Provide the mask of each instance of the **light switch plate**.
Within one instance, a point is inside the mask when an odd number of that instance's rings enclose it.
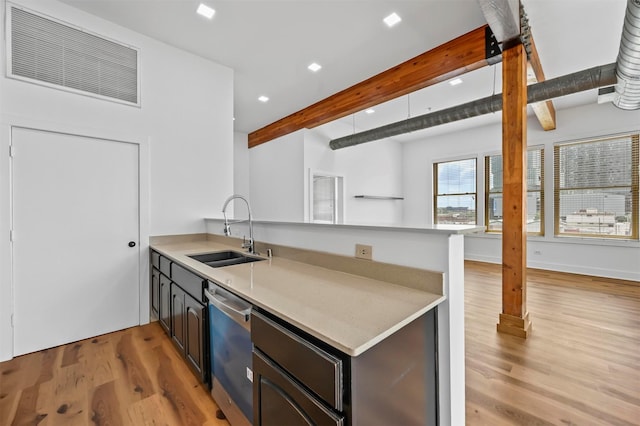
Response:
[[[356,244],[356,250],[355,257],[361,259],[372,260],[372,246],[368,245],[358,244]]]

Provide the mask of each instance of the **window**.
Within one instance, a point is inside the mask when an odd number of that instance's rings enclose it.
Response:
[[[638,239],[638,187],[639,139],[638,135],[627,135],[577,143],[556,145],[554,149],[555,156],[554,165],[555,235]]]
[[[343,178],[339,176],[312,174],[312,185],[311,189],[312,195],[312,200],[311,221],[317,223],[342,223],[343,219]]]
[[[434,224],[476,224],[476,158],[448,162],[434,163]]]
[[[527,155],[527,232],[532,235],[544,235],[544,221],[543,217],[544,209],[544,155],[543,148],[529,148]],[[501,232],[503,216],[503,170],[502,155],[485,156],[485,168],[486,172],[485,181],[485,224],[488,232]]]

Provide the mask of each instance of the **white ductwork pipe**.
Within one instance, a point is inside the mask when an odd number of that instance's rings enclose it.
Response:
[[[635,110],[640,109],[640,0],[628,0],[621,40],[619,53],[616,64],[617,83],[615,87],[616,94],[613,103],[619,108],[627,110]]]

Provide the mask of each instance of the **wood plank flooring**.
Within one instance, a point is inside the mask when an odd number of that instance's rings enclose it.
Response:
[[[152,425],[185,426],[190,425],[229,426],[228,421],[216,419],[217,406],[206,390],[188,368],[157,322],[141,327],[137,327],[18,357],[0,364],[0,425],[114,425]]]
[[[533,334],[526,340],[496,333],[496,325],[501,306],[500,266],[467,261],[465,268],[466,298],[466,412],[468,425],[640,425],[640,283],[534,270],[528,270],[528,305],[533,323]],[[0,425],[187,425],[228,426],[227,421],[215,419],[216,404],[190,371],[158,324],[153,323],[27,355],[0,364]]]
[[[497,333],[496,326],[501,308],[501,266],[466,261],[465,271],[466,391],[467,425],[640,425],[640,283],[528,269],[527,304],[533,324],[531,336],[526,340]]]

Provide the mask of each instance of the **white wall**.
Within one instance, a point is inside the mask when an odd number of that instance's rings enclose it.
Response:
[[[308,169],[343,176],[345,188],[345,223],[389,225],[397,225],[402,223],[403,202],[399,200],[386,200],[356,199],[355,195],[390,196],[402,196],[402,147],[397,142],[386,140],[334,151],[329,148],[329,140],[313,130],[308,130],[305,137],[305,171],[308,179]]]
[[[262,220],[304,221],[304,129],[250,149],[249,151],[250,165],[248,170],[250,182],[250,198],[251,206],[255,218]],[[236,167],[240,164],[236,163]]]
[[[234,132],[234,148],[233,171],[234,180],[233,181],[233,190],[235,194],[239,194],[244,196],[250,198],[250,152],[248,146],[248,136],[246,133]]]
[[[312,130],[304,130],[248,151],[253,163],[250,169],[242,166],[250,176],[252,192],[259,189],[261,205],[271,200],[269,193],[280,201],[272,204],[266,214],[260,210],[255,215],[259,220],[302,221],[308,218],[308,169],[344,175],[346,190],[346,223],[391,225],[398,224],[417,227],[427,226],[433,223],[433,191],[432,162],[465,158],[477,158],[478,193],[477,204],[479,225],[484,223],[484,155],[500,153],[502,135],[501,124],[498,119],[496,124],[483,125],[463,131],[444,132],[439,128],[437,134],[425,136],[424,140],[403,144],[387,141],[380,141],[336,151],[330,150],[323,136]],[[528,263],[530,267],[640,281],[640,242],[634,241],[557,237],[553,236],[553,145],[556,143],[640,130],[640,111],[622,111],[609,104],[594,104],[557,112],[557,131],[543,132],[534,116],[530,118],[528,124],[528,146],[543,146],[545,150],[545,236],[528,238]],[[501,240],[499,235],[476,235],[468,236],[465,246],[465,258],[501,264]],[[355,200],[353,195],[367,193],[371,195],[404,195],[404,201]],[[275,182],[273,175],[299,176],[304,183],[302,190],[293,180],[280,179],[288,190],[273,190]],[[259,175],[253,165],[258,158],[260,163]],[[304,172],[295,165],[296,161],[304,163]],[[301,140],[304,140],[304,151],[300,151]],[[288,142],[293,151],[287,151],[285,146]]]
[[[545,237],[528,237],[528,263],[530,267],[640,281],[640,244],[636,241],[616,241],[588,238],[554,237],[553,232],[553,145],[556,143],[640,130],[640,111],[622,111],[609,104],[594,104],[557,112],[557,130],[543,132],[534,117],[528,120],[528,146],[543,145],[545,152]],[[443,160],[474,157],[478,157],[478,224],[484,224],[484,156],[501,151],[501,123],[431,137],[426,140],[405,144],[403,153],[405,206],[404,215],[405,225],[416,226],[431,224],[433,219],[432,202],[433,192],[432,163]],[[467,237],[465,243],[465,258],[501,264],[501,236],[476,234]]]
[[[0,79],[0,88],[2,92],[1,111],[3,115],[16,116],[35,123],[48,122],[58,125],[80,126],[95,131],[117,131],[134,139],[143,138],[150,140],[151,170],[151,207],[150,228],[152,234],[203,232],[202,218],[217,210],[232,189],[233,163],[233,70],[115,25],[53,0],[18,0],[19,4],[140,49],[141,89],[142,108],[138,108],[61,91],[6,78]]]
[[[450,133],[429,137],[415,142],[403,144],[403,184],[405,197],[403,217],[405,226],[425,226],[433,223],[433,162],[470,158],[478,158],[478,169],[477,178],[479,182],[483,182],[483,174],[481,174],[482,158],[481,152],[499,152],[501,144],[501,125],[483,126],[460,132]],[[477,210],[482,212],[484,204],[482,199],[478,196],[477,203]]]
[[[345,223],[392,225],[402,224],[403,201],[393,200],[370,200],[356,199],[354,195],[402,196],[402,148],[398,143],[385,141],[336,151],[330,150],[327,138],[312,130],[303,129],[248,150],[250,162],[248,166],[242,143],[246,148],[246,139],[237,133],[234,164],[237,188],[242,188],[249,179],[251,204],[254,215],[258,220],[285,221],[309,221],[309,171],[343,176],[344,185]]]
[[[140,49],[141,89],[142,106],[138,108],[6,78],[4,73],[0,80],[0,143],[0,179],[3,183],[0,191],[2,234],[7,237],[9,228],[9,129],[13,124],[143,143],[149,149],[149,162],[140,168],[149,175],[140,177],[149,187],[148,215],[142,217],[141,228],[153,235],[203,232],[205,228],[202,218],[216,212],[233,189],[233,70],[146,37],[53,0],[16,0],[15,3]],[[10,249],[3,242],[0,257],[1,265],[0,298],[0,360],[11,356],[11,318]],[[5,70],[5,45],[2,41],[1,68]],[[140,249],[146,250],[143,235]],[[0,24],[4,36],[5,18]],[[6,7],[2,1],[3,16]]]

